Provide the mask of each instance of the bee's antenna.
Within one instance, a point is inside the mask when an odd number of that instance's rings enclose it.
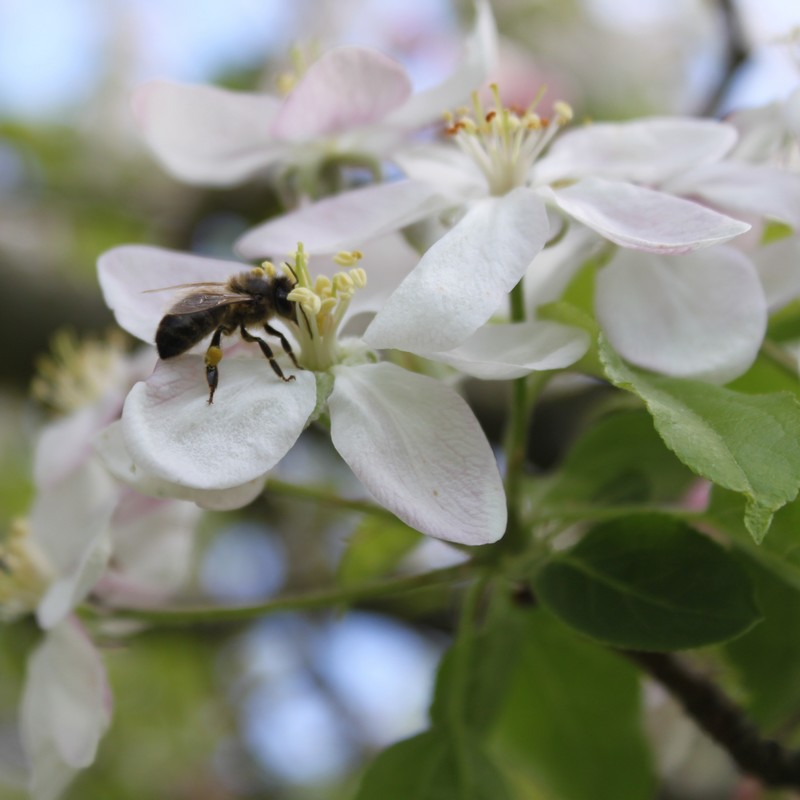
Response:
[[[287,262],[283,262],[282,265],[283,266],[290,271],[294,278],[296,283],[298,282],[298,278],[297,274],[290,264]]]
[[[298,304],[298,307],[304,319],[309,336],[313,336],[313,334],[310,327],[310,323],[307,316],[305,311],[302,306]]]

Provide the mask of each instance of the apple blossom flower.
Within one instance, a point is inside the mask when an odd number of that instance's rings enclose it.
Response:
[[[29,767],[28,789],[35,800],[55,800],[64,790],[76,772],[90,765],[94,760],[99,742],[110,724],[112,707],[111,695],[103,662],[86,633],[75,619],[70,618],[49,630],[29,658],[20,707],[20,732]]]
[[[592,126],[577,132],[577,144],[541,155],[572,113],[565,104],[554,104],[554,119],[545,122],[531,108],[521,114],[502,106],[496,89],[497,107],[486,113],[476,97],[473,111],[452,120],[449,129],[458,146],[426,145],[394,155],[408,179],[359,189],[310,205],[255,228],[241,238],[236,247],[245,257],[260,257],[267,252],[286,251],[289,241],[301,236],[313,251],[334,251],[344,239],[359,242],[436,214],[447,213],[456,223],[425,253],[417,267],[406,277],[364,335],[370,347],[395,347],[416,353],[422,347],[448,350],[464,341],[494,314],[503,298],[522,278],[551,235],[548,210],[589,227],[614,244],[646,252],[675,255],[729,240],[748,230],[749,225],[683,198],[642,185],[721,158],[735,142],[735,131],[724,124],[697,120],[657,119],[627,124],[624,147],[617,142],[616,128]],[[593,146],[603,155],[603,172],[597,173]],[[442,317],[451,320],[447,326],[436,325]]]
[[[352,297],[367,282],[364,270],[356,266],[357,254],[340,252],[335,261],[346,269],[331,277],[310,278],[305,254],[299,246],[291,272],[297,282],[288,298],[296,304],[297,322],[286,322],[297,343],[295,353],[302,370],[292,370],[293,382],[278,381],[259,351],[245,344],[230,347],[220,369],[221,375],[213,404],[208,404],[203,356],[191,353],[159,362],[150,378],[134,386],[126,399],[119,431],[135,470],[195,490],[226,490],[263,477],[287,453],[306,426],[321,416],[329,419],[332,444],[371,494],[406,523],[434,537],[469,544],[491,543],[503,534],[506,522],[505,498],[494,455],[473,413],[459,395],[443,383],[383,362],[359,339],[338,336]],[[149,290],[178,281],[194,282],[227,277],[241,265],[135,245],[113,249],[102,256],[98,266],[103,295],[123,328],[151,342],[164,310],[164,299]],[[275,267],[268,263],[262,268],[275,275]]]
[[[95,452],[93,439],[119,416],[126,392],[135,380],[151,372],[155,352],[141,352],[131,357],[124,351],[119,337],[111,336],[106,341],[90,339],[80,345],[66,334],[55,339],[52,356],[42,360],[33,388],[36,397],[65,415],[44,426],[36,444],[33,461],[34,500],[26,518],[15,521],[8,536],[0,546],[0,616],[9,620],[35,610],[40,626],[48,630],[63,620],[95,587],[108,570],[113,552],[114,573],[122,572],[137,585],[140,593],[159,593],[175,587],[188,566],[192,532],[201,511],[191,504],[143,498],[113,478]],[[137,548],[128,541],[129,537],[142,538],[144,528],[154,556],[170,544],[172,580],[168,581],[163,570],[158,580],[148,579],[134,556]],[[245,497],[238,495],[236,500],[248,502],[254,495],[250,486]],[[165,487],[155,484],[154,493],[163,495]],[[210,502],[219,504],[219,497],[212,496]]]
[[[184,85],[166,81],[152,81],[139,88],[132,99],[135,115],[145,140],[168,171],[176,177],[190,183],[225,186],[237,184],[270,165],[303,166],[338,156],[382,156],[395,144],[420,127],[435,121],[441,108],[465,101],[473,87],[485,80],[495,58],[496,32],[490,6],[486,0],[478,0],[474,27],[461,62],[449,78],[433,88],[413,95],[410,79],[400,64],[375,50],[352,46],[338,47],[324,53],[293,80],[285,97],[228,91],[217,87]]]
[[[720,245],[681,255],[666,256],[620,248],[600,258],[607,246],[595,232],[574,224],[560,241],[544,251],[529,268],[524,281],[525,303],[529,316],[536,318],[539,307],[559,299],[577,272],[592,259],[599,263],[594,284],[594,310],[597,320],[614,348],[630,363],[671,376],[725,383],[746,371],[756,357],[766,331],[768,303],[753,256],[729,245]],[[778,253],[774,254],[777,269],[784,269]]]

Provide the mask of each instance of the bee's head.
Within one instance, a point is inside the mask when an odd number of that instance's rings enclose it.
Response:
[[[274,278],[272,282],[273,304],[276,314],[292,321],[295,321],[295,303],[287,298],[294,287],[295,283],[292,279],[285,275],[281,275]]]

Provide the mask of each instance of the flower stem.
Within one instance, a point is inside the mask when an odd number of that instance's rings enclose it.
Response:
[[[509,415],[505,439],[506,470],[505,485],[508,509],[508,526],[501,546],[509,552],[521,552],[527,543],[527,536],[521,525],[521,491],[530,422],[531,407],[538,390],[543,383],[542,373],[534,373],[530,376],[525,376],[512,381]],[[510,293],[511,322],[524,322],[526,315],[525,311],[523,281],[521,280]]]
[[[318,591],[280,597],[257,604],[221,607],[212,605],[156,608],[133,608],[113,609],[114,619],[132,619],[163,626],[185,626],[203,624],[214,624],[227,621],[245,621],[276,612],[307,610],[347,605],[396,594],[464,581],[472,576],[474,570],[471,563],[463,563],[458,565],[415,575],[403,576],[353,587],[335,587]],[[90,607],[83,612],[88,615],[101,616],[104,610]]]

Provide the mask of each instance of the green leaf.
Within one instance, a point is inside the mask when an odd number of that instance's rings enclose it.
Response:
[[[746,566],[754,583],[759,604],[765,620],[743,636],[725,645],[724,650],[727,658],[737,669],[748,695],[748,711],[763,729],[777,734],[780,725],[796,717],[800,704],[800,671],[797,666],[800,661],[800,626],[796,623],[800,616],[800,591],[751,559],[746,559]]]
[[[569,507],[577,503],[596,504],[615,504],[672,500],[683,492],[695,477],[666,447],[654,428],[652,419],[648,413],[642,411],[610,413],[596,422],[574,446],[565,459],[542,502]]]
[[[654,796],[654,779],[650,756],[641,728],[640,691],[637,672],[628,662],[572,632],[543,610],[526,612],[525,626],[519,641],[518,663],[509,685],[506,700],[491,738],[490,751],[497,753],[497,760],[508,774],[524,774],[535,787],[554,800],[642,800]]]
[[[351,537],[339,563],[337,577],[338,582],[343,586],[353,586],[379,578],[391,572],[398,562],[420,543],[423,535],[398,521],[394,522],[382,517],[366,517],[357,528]]]
[[[524,616],[510,611],[489,623],[487,628],[472,636],[459,639],[447,652],[441,662],[437,676],[436,688],[430,714],[434,724],[446,725],[452,722],[452,703],[463,703],[459,713],[462,723],[479,734],[488,729],[507,692],[509,678],[517,663],[520,639],[523,635]],[[454,678],[459,666],[467,670],[465,685],[460,685]]]
[[[382,752],[365,772],[356,800],[508,800],[509,796],[502,776],[480,746],[467,735],[457,744],[445,731],[434,728],[426,732],[397,744]]]
[[[796,396],[800,396],[800,381],[796,375],[791,375],[784,367],[761,355],[756,360],[748,371],[728,385],[729,389],[747,394],[761,394],[777,392],[791,392]]]
[[[669,448],[695,472],[721,486],[743,494],[747,500],[745,523],[755,541],[761,541],[768,529],[774,512],[797,496],[800,485],[800,402],[791,394],[745,395],[714,385],[647,374],[626,366],[606,342],[601,343],[601,355],[609,378],[616,385],[640,396],[653,416],[656,428]]]
[[[724,641],[743,633],[759,620],[748,576],[739,563],[719,545],[682,522],[664,515],[639,514],[597,525],[574,547],[557,555],[542,568],[535,580],[535,589],[541,601],[565,622],[593,638],[624,648],[651,650],[678,650]]]
[[[766,569],[776,574],[785,582],[800,590],[800,500],[796,500],[780,509],[775,515],[770,531],[770,535],[760,544],[754,543],[743,523],[744,502],[741,496],[714,486],[709,507],[704,516],[704,522],[729,535],[734,546],[745,552],[751,558],[757,561]]]

